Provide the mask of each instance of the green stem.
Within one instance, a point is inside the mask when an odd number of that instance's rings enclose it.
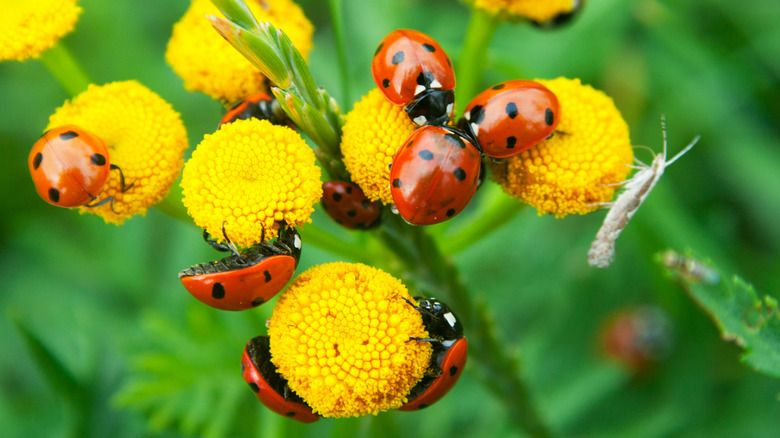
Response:
[[[463,47],[456,66],[457,91],[456,96],[456,109],[462,112],[466,105],[479,91],[487,56],[487,48],[500,22],[496,17],[483,10],[477,8],[473,8]]]
[[[175,219],[183,221],[192,224],[192,220],[182,202],[183,195],[180,181],[176,181],[171,187],[168,194],[159,202],[155,206],[159,211]]]
[[[329,0],[330,12],[337,52],[338,64],[341,78],[341,94],[342,102],[350,102],[350,84],[346,56],[346,46],[343,11],[343,4],[342,0]]]
[[[379,237],[404,265],[410,278],[416,279],[425,290],[433,291],[454,309],[462,321],[470,340],[469,347],[478,374],[486,381],[488,386],[502,398],[512,421],[532,437],[544,438],[551,436],[531,400],[529,392],[520,376],[519,364],[517,359],[509,353],[505,343],[499,337],[492,320],[485,306],[474,301],[466,288],[460,281],[458,271],[454,264],[444,256],[433,239],[423,227],[409,226],[396,215],[386,215]]]
[[[65,45],[61,41],[42,53],[39,59],[70,96],[75,96],[87,89],[88,85],[92,82],[76,59],[72,55]]]

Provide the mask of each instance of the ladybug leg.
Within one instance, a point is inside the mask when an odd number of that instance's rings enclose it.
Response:
[[[231,253],[243,262],[244,258],[240,251],[239,251],[237,247],[229,238],[226,233],[225,225],[226,227],[226,221],[223,221],[221,228],[222,232],[224,238],[227,243],[226,245],[229,249]]]
[[[434,344],[442,344],[441,340],[430,338],[409,337],[409,339],[404,343],[407,343],[413,341],[424,342],[428,342]]]
[[[400,297],[405,301],[411,306],[418,311],[421,311],[426,310],[414,305],[410,300],[405,297]],[[411,341],[411,338],[410,339]]]
[[[209,233],[204,228],[203,235],[203,239],[213,248],[219,251],[224,252],[232,252],[231,248],[227,245],[219,243],[211,237]]]
[[[96,198],[97,197],[93,198],[93,203],[89,203],[84,205],[85,207],[92,208],[98,207],[110,202],[110,207],[112,211],[112,212],[117,213],[114,209],[114,197],[112,196],[96,202],[94,202]]]
[[[110,167],[111,170],[118,170],[120,175],[120,190],[123,194],[125,192],[134,186],[135,182],[135,179],[130,185],[126,185],[124,175],[121,169],[118,165],[114,164],[111,164]]]

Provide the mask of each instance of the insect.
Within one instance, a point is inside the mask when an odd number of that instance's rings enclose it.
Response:
[[[75,207],[80,206],[97,207],[110,202],[113,211],[113,196],[97,201],[111,169],[120,171],[121,191],[124,192],[134,185],[126,186],[123,174],[118,166],[109,162],[109,151],[104,141],[96,135],[75,125],[64,125],[49,130],[42,135],[33,146],[28,158],[29,169],[38,194],[48,203],[61,207]]]
[[[631,166],[640,169],[632,178],[624,182],[624,189],[611,205],[608,213],[592,244],[588,253],[588,262],[590,266],[601,268],[608,267],[614,257],[615,249],[615,243],[620,234],[662,176],[666,168],[694,147],[700,138],[699,136],[695,137],[686,147],[671,159],[667,161],[667,137],[665,123],[662,119],[663,143],[663,149],[661,153],[655,156],[649,166],[639,161],[639,166]]]
[[[467,342],[463,334],[463,327],[455,315],[447,305],[434,298],[414,297],[420,305],[416,306],[410,301],[403,298],[420,313],[425,327],[431,338],[410,338],[410,341],[430,342],[433,348],[429,367],[424,377],[412,389],[407,397],[408,401],[398,409],[404,411],[411,411],[423,409],[435,403],[450,391],[459,378],[465,365],[467,357]]]
[[[398,29],[387,35],[378,45],[372,61],[372,73],[375,83],[388,100],[397,105],[404,105],[406,113],[412,121],[418,125],[445,125],[453,116],[455,77],[451,61],[445,52],[435,40],[426,34],[411,29]]]
[[[649,366],[663,358],[671,348],[673,336],[672,324],[668,316],[661,308],[653,306],[643,306],[621,310],[610,316],[602,327],[600,341],[602,349],[607,356],[619,362],[629,369],[635,372],[645,371]]]
[[[358,186],[350,182],[342,181],[329,181],[322,184],[323,191],[322,204],[327,214],[336,222],[349,229],[367,229],[378,225],[381,217],[381,209],[379,205],[369,200]]]
[[[684,277],[690,281],[695,282],[703,282],[707,284],[716,284],[720,282],[720,276],[718,272],[697,259],[680,254],[672,250],[667,250],[662,257],[662,261],[665,266],[678,272]]]
[[[266,92],[258,92],[242,100],[231,107],[220,121],[219,126],[239,120],[254,118],[268,121],[273,124],[283,126],[292,126],[292,122],[284,112],[276,99]]]
[[[259,336],[250,340],[246,345],[242,356],[241,365],[242,375],[244,379],[261,402],[271,410],[283,416],[305,423],[313,423],[321,418],[313,412],[306,402],[290,389],[287,380],[277,373],[275,365],[271,362],[270,345],[270,338],[266,336]]]
[[[560,105],[555,94],[538,82],[527,80],[513,80],[500,83],[480,93],[466,106],[462,123],[465,129],[477,142],[485,155],[494,158],[506,158],[520,153],[550,137],[553,133],[560,119]]]
[[[226,244],[216,243],[204,230],[204,238],[213,248],[233,254],[220,260],[194,265],[180,272],[179,277],[183,285],[196,299],[214,308],[233,311],[244,310],[260,305],[269,300],[282,290],[293,276],[301,254],[301,239],[294,227],[280,227],[279,236],[273,244],[262,241],[241,253],[228,237],[223,222],[222,231]]]
[[[481,153],[462,132],[454,128],[433,126],[424,126],[413,132],[395,154],[390,171],[391,193],[398,213],[408,222],[415,225],[427,225],[439,223],[449,219],[461,212],[471,200],[477,188],[481,169]]]

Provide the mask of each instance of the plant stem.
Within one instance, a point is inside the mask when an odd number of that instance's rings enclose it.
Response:
[[[154,206],[160,211],[170,217],[192,224],[192,220],[188,214],[187,211],[182,202],[183,195],[180,181],[176,181],[172,186],[166,196]]]
[[[342,102],[347,103],[351,101],[350,96],[350,84],[346,56],[346,46],[343,11],[343,4],[342,0],[329,0],[330,12],[337,52],[338,64],[340,72],[341,86],[341,94]]]
[[[75,96],[82,92],[87,88],[91,81],[78,62],[64,44],[60,41],[50,48],[42,53],[39,59],[70,96]]]
[[[486,61],[489,44],[500,22],[496,17],[483,10],[476,8],[472,8],[470,21],[466,33],[466,38],[456,66],[457,91],[455,108],[462,112],[467,103],[478,93]]]
[[[434,240],[423,227],[409,226],[396,215],[386,215],[379,237],[390,251],[394,252],[406,269],[409,277],[416,280],[429,291],[433,291],[455,310],[462,321],[470,340],[469,347],[479,375],[484,378],[490,388],[502,398],[512,421],[532,437],[544,438],[551,436],[532,402],[528,391],[520,376],[519,364],[517,359],[509,353],[505,343],[500,339],[489,314],[485,306],[475,303],[466,287],[460,282],[458,270],[442,253]]]

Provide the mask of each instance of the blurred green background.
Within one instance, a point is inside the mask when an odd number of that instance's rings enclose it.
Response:
[[[739,363],[740,348],[722,341],[714,325],[652,259],[665,248],[688,249],[753,283],[761,294],[777,295],[780,278],[780,140],[780,7],[770,1],[590,0],[579,18],[561,30],[544,31],[525,24],[501,24],[488,48],[483,86],[514,78],[577,77],[612,96],[630,126],[632,143],[661,150],[660,115],[667,115],[671,154],[701,133],[700,145],[671,167],[618,242],[616,261],[606,271],[588,268],[585,255],[605,212],[556,220],[527,209],[453,258],[473,296],[487,302],[508,351],[520,353],[524,375],[543,416],[553,430],[565,436],[664,437],[775,437],[780,433],[780,383]],[[216,257],[193,225],[172,219],[153,209],[119,227],[104,224],[100,218],[50,206],[37,197],[25,163],[30,147],[46,125],[49,115],[68,98],[40,62],[0,63],[0,142],[4,156],[0,182],[4,207],[0,216],[1,305],[6,314],[0,320],[0,422],[3,436],[328,436],[392,436],[413,433],[423,436],[520,436],[498,400],[469,368],[455,389],[440,402],[420,413],[391,412],[361,419],[323,420],[307,427],[278,417],[260,405],[239,375],[239,359],[244,342],[263,332],[270,306],[243,313],[222,313],[203,306],[184,291],[175,274],[184,267]],[[213,131],[222,113],[221,105],[202,94],[186,92],[163,58],[171,27],[187,9],[187,1],[81,2],[84,11],[75,31],[63,40],[96,84],[136,78],[172,104],[186,122],[192,151],[204,134]],[[378,41],[393,28],[415,28],[435,37],[457,64],[470,12],[461,2],[440,0],[371,2],[343,0],[350,89],[341,88],[327,1],[299,1],[317,29],[310,64],[316,80],[336,97],[345,111],[373,86],[369,62]],[[599,328],[618,309],[650,303],[665,309],[673,326],[673,344],[665,360],[638,376],[604,357],[598,347]],[[52,352],[70,378],[54,384],[28,347],[18,325]],[[464,215],[435,231],[442,241],[469,224],[494,189],[488,186]],[[313,222],[353,245],[371,238],[339,229],[319,210]],[[306,245],[299,269],[339,258],[324,249]],[[651,159],[646,151],[636,150],[639,158]]]

